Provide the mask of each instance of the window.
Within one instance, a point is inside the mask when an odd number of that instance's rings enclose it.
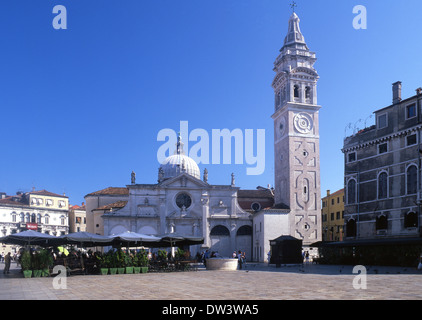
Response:
[[[412,165],[408,167],[406,175],[407,194],[413,194],[417,193],[417,167],[413,165]]]
[[[25,216],[23,212],[21,212],[20,215],[20,221],[21,223],[25,222]]]
[[[406,106],[406,119],[410,119],[411,118],[416,117],[416,106],[415,104],[411,104],[411,105]]]
[[[407,136],[406,139],[407,146],[414,145],[417,143],[416,134],[412,134],[414,135]]]
[[[379,144],[378,147],[378,153],[380,154],[384,153],[388,151],[387,143],[382,143],[384,144]]]
[[[383,199],[387,198],[388,194],[388,176],[386,172],[382,172],[378,177],[378,197],[379,199]]]
[[[377,124],[378,129],[381,129],[387,127],[387,114],[381,114],[383,115],[379,115],[377,119],[378,119]]]
[[[36,217],[35,213],[32,213],[31,216],[31,223],[35,223],[36,221]]]
[[[356,180],[352,179],[348,181],[347,188],[347,203],[350,204],[356,203]]]
[[[12,214],[12,222],[17,222],[16,212],[12,212],[11,216]]]
[[[334,212],[332,212],[331,215],[331,221],[335,220],[334,219]]]
[[[406,214],[404,218],[404,227],[407,228],[413,228],[418,226],[418,218],[416,213],[414,212],[410,212]]]
[[[190,196],[186,193],[180,193],[176,198],[176,204],[180,209],[184,208],[186,209],[190,207],[192,203],[192,200]]]
[[[213,227],[210,233],[211,236],[229,236],[230,234],[230,232],[227,227],[226,227],[222,225],[218,225],[214,227]]]
[[[252,235],[252,227],[247,225],[243,225],[245,226],[240,227],[237,231],[236,235],[238,236],[247,235]]]
[[[340,218],[340,212],[336,212],[336,219],[339,220]]]
[[[255,202],[251,204],[251,209],[255,211],[258,211],[262,208],[261,207],[260,203],[256,202]]]
[[[47,214],[44,218],[44,222],[45,224],[49,224],[49,217]]]
[[[40,224],[41,224],[41,214],[38,213],[37,216],[37,223]]]
[[[311,97],[311,89],[308,85],[305,89],[305,95],[306,99],[310,99]]]
[[[384,215],[382,215],[376,218],[376,230],[383,230],[388,229],[388,220],[386,216]]]
[[[356,161],[356,152],[352,152],[348,154],[348,162],[352,162]]]
[[[294,96],[295,98],[299,98],[299,87],[298,85],[294,85]]]
[[[334,205],[334,199],[331,199],[331,205]]]

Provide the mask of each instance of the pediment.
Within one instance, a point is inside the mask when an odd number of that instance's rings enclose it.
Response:
[[[182,174],[164,181],[159,184],[160,187],[174,187],[178,188],[182,187],[197,188],[209,188],[209,184],[202,181],[188,174],[184,173],[182,173]]]

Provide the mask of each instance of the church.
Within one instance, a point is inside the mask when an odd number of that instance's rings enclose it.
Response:
[[[202,175],[196,162],[185,154],[183,148],[183,137],[178,136],[175,153],[165,159],[158,169],[157,183],[138,183],[133,172],[131,182],[125,187],[110,187],[86,195],[87,231],[99,234],[110,235],[128,231],[154,235],[173,233],[204,238],[204,244],[189,247],[192,256],[205,250],[214,251],[225,257],[231,257],[233,251],[244,251],[248,260],[264,262],[270,249],[270,241],[283,235],[289,235],[302,240],[305,246],[321,240],[318,109],[316,90],[316,84],[319,77],[313,66],[316,60],[315,54],[308,49],[300,30],[298,17],[294,11],[288,22],[288,33],[274,65],[275,77],[272,83],[275,95],[275,105],[272,117],[274,121],[274,153],[275,167],[274,188],[258,186],[256,190],[243,190],[235,185],[235,177],[231,175],[231,185],[212,185],[208,183],[208,172],[205,168]]]

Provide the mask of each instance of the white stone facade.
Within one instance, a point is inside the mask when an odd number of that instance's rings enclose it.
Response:
[[[289,21],[289,29],[282,49],[274,64],[275,77],[272,84],[275,95],[275,112],[272,116],[274,124],[275,188],[275,200],[276,204],[282,203],[290,207],[289,235],[303,240],[303,244],[307,245],[321,240],[320,193],[319,142],[319,125],[318,112],[320,108],[317,104],[317,91],[316,86],[319,76],[313,66],[316,60],[315,53],[309,51],[299,27],[299,18],[294,12]]]

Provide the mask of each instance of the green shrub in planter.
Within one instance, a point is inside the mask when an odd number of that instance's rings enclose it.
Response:
[[[130,274],[134,273],[134,267],[127,267],[125,268],[126,274]]]
[[[120,267],[118,268],[117,269],[117,273],[120,274],[124,274],[125,272],[125,267]]]
[[[38,252],[39,264],[41,271],[41,276],[48,277],[50,274],[50,268],[53,264],[53,258],[51,254],[48,250],[44,249],[41,249],[39,253]]]
[[[117,272],[117,268],[109,268],[110,272],[111,275],[115,275]]]
[[[100,271],[102,275],[107,275],[109,271],[109,268],[100,268]]]
[[[135,274],[139,274],[141,271],[141,267],[133,267],[133,271]]]
[[[29,278],[32,276],[31,261],[31,255],[28,251],[24,251],[21,258],[21,261],[20,261],[23,272],[25,278]]]

